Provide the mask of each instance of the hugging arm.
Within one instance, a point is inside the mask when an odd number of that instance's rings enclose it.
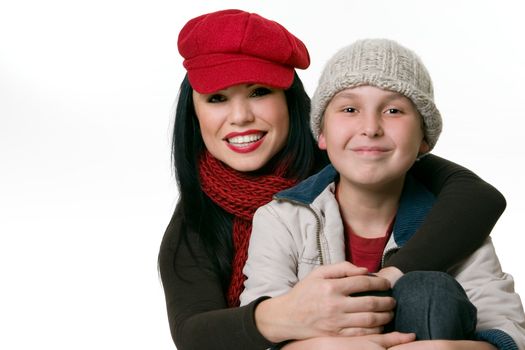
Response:
[[[414,236],[395,254],[387,260],[385,266],[395,266],[404,273],[416,270],[436,270],[445,272],[457,263],[467,257],[480,247],[493,228],[506,206],[505,198],[499,191],[469,170],[459,165],[434,155],[429,154],[414,164],[411,173],[431,191],[436,195],[436,202],[423,223]]]
[[[319,270],[303,283],[293,287],[290,291],[278,297],[268,299],[264,294],[240,307],[228,308],[220,280],[204,250],[197,242],[186,242],[182,239],[177,247],[182,224],[179,210],[177,208],[163,239],[159,255],[159,268],[165,295],[171,333],[178,350],[193,349],[230,349],[266,349],[279,342],[289,339],[301,339],[323,334],[331,334],[343,329],[346,335],[377,333],[380,326],[390,321],[394,302],[392,298],[377,298],[364,303],[350,300],[346,295],[369,287],[375,290],[387,289],[389,285],[386,280],[366,276],[366,270],[354,267],[348,263]],[[311,309],[321,305],[323,301],[344,305],[345,310],[338,306],[330,307],[317,311]],[[339,277],[352,276],[350,283],[344,283]]]
[[[245,306],[237,308],[228,308],[218,275],[214,272],[213,267],[203,248],[196,242],[186,242],[182,239],[177,249],[176,243],[179,239],[182,225],[180,213],[180,208],[177,208],[163,239],[159,255],[159,268],[165,295],[170,328],[173,339],[179,350],[192,349],[230,349],[266,349],[272,344],[262,336],[255,323],[254,316],[255,308],[262,299],[258,299]],[[190,253],[189,244],[193,253]]]
[[[245,289],[241,295],[241,305],[248,303],[257,298],[268,296],[273,298],[262,301],[257,308],[256,319],[262,333],[269,335],[271,340],[276,343],[292,339],[306,339],[315,337],[338,336],[351,336],[377,333],[392,319],[394,303],[393,298],[377,297],[348,297],[352,294],[369,290],[385,290],[389,288],[389,282],[382,278],[368,276],[365,268],[360,268],[344,261],[338,263],[321,266],[315,256],[305,257],[304,244],[310,245],[313,241],[306,238],[301,215],[284,215],[270,203],[258,209],[254,217],[247,262],[243,271],[246,276]],[[307,209],[301,207],[306,213],[313,214]],[[282,203],[290,208],[294,204]]]

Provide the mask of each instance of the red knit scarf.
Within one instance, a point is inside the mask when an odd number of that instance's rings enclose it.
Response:
[[[232,266],[232,274],[227,296],[227,302],[230,307],[239,306],[239,297],[243,289],[245,277],[242,272],[247,258],[247,252],[252,225],[252,218],[257,208],[271,201],[274,194],[295,184],[297,180],[287,179],[282,176],[284,171],[277,171],[276,174],[256,176],[234,170],[213,157],[209,152],[205,151],[200,160],[199,170],[203,191],[218,205],[226,211],[234,215],[233,224],[233,246],[234,252]]]

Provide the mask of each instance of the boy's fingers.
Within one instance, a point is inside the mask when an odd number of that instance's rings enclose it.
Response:
[[[342,262],[337,264],[325,265],[320,267],[316,269],[312,272],[312,275],[322,278],[328,279],[332,279],[341,278],[359,275],[363,275],[367,273],[367,268],[358,267],[348,262]]]

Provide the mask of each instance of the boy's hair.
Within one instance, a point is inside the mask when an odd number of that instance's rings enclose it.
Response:
[[[366,39],[357,41],[336,53],[329,61],[325,67],[320,78],[318,86],[312,98],[311,121],[311,126],[313,134],[317,139],[321,131],[323,115],[328,104],[335,94],[345,89],[365,85],[369,85],[400,93],[410,99],[414,104],[422,117],[424,135],[430,151],[436,143],[442,130],[442,121],[440,113],[434,103],[432,82],[428,72],[419,57],[412,51],[391,40],[385,39]]]

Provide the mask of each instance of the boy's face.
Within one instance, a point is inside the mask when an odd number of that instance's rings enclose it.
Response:
[[[371,86],[361,86],[341,91],[333,97],[326,109],[324,114],[322,131],[319,137],[319,148],[327,150],[331,162],[340,174],[341,180],[367,187],[372,186],[381,186],[402,181],[406,172],[412,165],[419,154],[428,151],[428,146],[424,140],[421,117],[410,99],[398,93],[385,90]]]

